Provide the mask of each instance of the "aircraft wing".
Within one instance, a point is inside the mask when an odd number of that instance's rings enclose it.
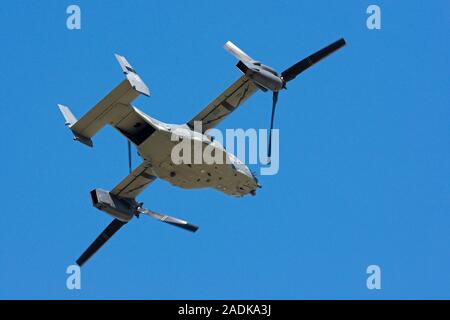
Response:
[[[214,127],[235,110],[247,99],[257,91],[258,87],[248,78],[244,75],[237,80],[213,101],[192,119],[188,122],[188,126],[195,131],[194,121],[201,121],[202,125],[202,133],[209,129]]]
[[[113,194],[120,197],[125,198],[134,199],[138,195],[151,183],[157,178],[150,166],[147,162],[143,162],[118,184],[111,192]]]

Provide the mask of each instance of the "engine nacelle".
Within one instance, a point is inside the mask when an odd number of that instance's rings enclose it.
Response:
[[[118,197],[105,190],[99,189],[95,189],[90,192],[92,202],[94,207],[109,214],[115,218],[124,222],[131,220],[136,213],[135,203],[134,200],[131,200]]]
[[[275,70],[258,62],[251,62],[245,63],[240,60],[236,66],[249,78],[257,85],[267,90],[276,91],[281,90],[284,86],[284,82],[276,72]]]

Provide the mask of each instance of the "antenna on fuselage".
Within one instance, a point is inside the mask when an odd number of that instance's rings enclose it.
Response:
[[[131,148],[131,144],[129,140],[127,141],[128,147],[128,159],[129,173],[133,172],[132,171],[132,161]]]

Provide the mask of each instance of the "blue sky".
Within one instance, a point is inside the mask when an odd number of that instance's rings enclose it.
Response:
[[[382,30],[366,29],[367,1],[257,1],[14,1],[0,5],[1,91],[2,198],[0,268],[0,298],[92,299],[97,298],[154,299],[235,298],[257,299],[348,298],[450,298],[450,190],[449,1],[376,1],[382,12]],[[112,219],[91,206],[88,192],[95,187],[110,189],[127,174],[126,142],[113,128],[107,128],[94,137],[94,149],[72,142],[56,104],[68,104],[79,117],[123,79],[113,53],[125,55],[152,90],[152,98],[139,98],[134,104],[153,117],[172,123],[185,123],[239,76],[234,59],[221,46],[230,39],[251,55],[281,70],[343,36],[348,46],[294,80],[280,97],[276,126],[280,128],[280,174],[261,178],[262,188],[255,197],[232,198],[212,190],[185,191],[158,180],[140,196],[149,208],[185,218],[201,227],[194,235],[143,217],[128,224],[82,269],[82,290],[66,290],[66,269]],[[266,128],[269,122],[271,94],[259,92],[219,127],[223,128]],[[66,7],[72,3],[81,6],[82,30],[69,31],[66,27]],[[382,269],[382,290],[366,289],[366,268],[375,263]]]

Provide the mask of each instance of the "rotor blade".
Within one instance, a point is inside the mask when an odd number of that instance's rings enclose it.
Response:
[[[76,262],[79,267],[83,266],[89,258],[90,259],[116,232],[128,222],[123,222],[117,219],[114,219],[100,235],[96,239],[88,248],[79,258]]]
[[[272,135],[273,124],[274,122],[274,118],[276,106],[278,99],[279,92],[278,91],[274,91],[273,93],[273,97],[272,110],[270,128],[269,135],[268,154],[268,160],[270,163],[271,153]]]
[[[229,41],[224,45],[224,49],[226,50],[237,58],[237,59],[242,61],[245,62],[253,61],[253,59],[244,52],[234,44],[230,41]]]
[[[131,144],[129,140],[127,141],[128,143],[128,159],[129,173],[133,172],[132,171],[132,159],[131,148]]]
[[[337,50],[341,48],[346,44],[345,40],[342,38],[337,41],[322,49],[302,60],[289,68],[282,72],[283,79],[287,82],[292,80],[299,74]]]
[[[139,208],[138,210],[143,213],[153,218],[172,225],[179,227],[192,232],[196,232],[198,229],[198,227],[187,222],[183,220],[173,217],[167,215],[163,215],[144,208]]]

